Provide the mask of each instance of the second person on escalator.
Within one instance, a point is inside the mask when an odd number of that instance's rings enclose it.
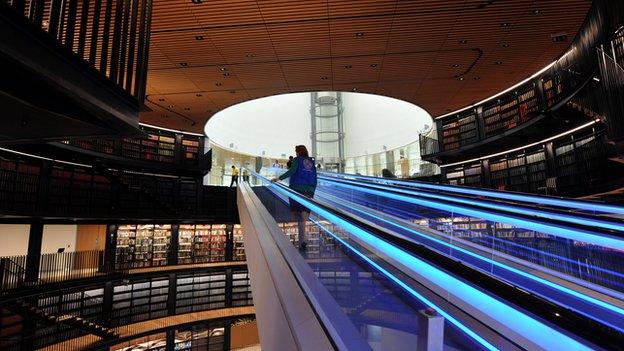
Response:
[[[309,156],[306,146],[298,144],[295,148],[296,157],[292,159],[290,167],[285,173],[278,177],[272,179],[271,181],[275,182],[289,178],[289,188],[309,198],[313,198],[317,185],[317,175],[316,171],[315,160]],[[306,250],[306,243],[304,239],[305,235],[305,224],[309,217],[309,210],[293,199],[289,199],[290,207],[292,212],[297,214],[299,225],[299,246],[301,250]]]

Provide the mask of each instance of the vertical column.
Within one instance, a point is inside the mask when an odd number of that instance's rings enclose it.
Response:
[[[234,225],[230,224],[226,226],[226,238],[225,257],[225,261],[228,262],[233,260],[233,251],[234,247],[233,236],[233,226]]]
[[[106,321],[106,326],[111,327],[110,322],[112,314],[113,299],[114,289],[112,281],[106,281],[104,286],[102,306],[102,312],[103,320]]]
[[[175,329],[171,328],[173,329],[168,329],[166,332],[166,351],[174,351],[175,349]],[[227,349],[222,349],[225,350],[229,350]]]
[[[491,176],[489,164],[489,161],[490,160],[486,159],[481,161],[482,182],[481,186],[486,187],[491,187]]]
[[[39,177],[39,187],[37,197],[37,201],[36,208],[39,213],[45,213],[48,208],[48,202],[49,186],[51,178],[51,161],[44,160],[41,164],[41,171]]]
[[[539,111],[543,111],[547,109],[543,86],[543,79],[539,79],[536,83],[535,85],[537,101]]]
[[[106,230],[104,260],[104,271],[108,273],[115,271],[116,267],[117,230],[117,225],[113,224],[108,224]]]
[[[485,139],[485,129],[483,115],[483,106],[479,106],[474,110],[477,127],[478,136],[478,140],[482,140]]]
[[[182,142],[183,137],[182,134],[175,134],[174,155],[174,164],[179,165],[183,163],[184,159],[183,154],[184,152]]]
[[[232,307],[233,295],[232,297],[233,291],[233,273],[231,268],[227,268],[225,272],[226,277],[225,296],[225,307]]]
[[[31,223],[30,228],[25,271],[25,281],[28,283],[35,283],[38,279],[42,245],[43,229],[43,220],[36,220]]]
[[[174,223],[171,227],[171,241],[168,252],[167,265],[178,265],[179,241],[179,225]]]
[[[170,315],[168,316],[175,315],[176,311],[176,305],[177,283],[177,277],[175,273],[170,273],[169,276],[168,288],[167,309],[168,313],[166,314]]]
[[[231,332],[232,320],[229,320],[225,322],[224,329],[223,350],[230,350],[231,348]]]

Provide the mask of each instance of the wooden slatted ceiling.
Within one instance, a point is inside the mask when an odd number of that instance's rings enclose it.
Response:
[[[148,106],[154,111],[142,113],[141,121],[189,131],[201,131],[208,118],[220,110],[247,100],[281,93],[320,90],[356,91],[386,95],[415,103],[435,116],[481,100],[527,77],[561,55],[567,49],[582,23],[591,4],[588,0],[279,0],[203,0],[198,5],[189,0],[154,0],[152,31],[148,77]],[[556,33],[567,33],[568,41],[554,43],[550,36]]]

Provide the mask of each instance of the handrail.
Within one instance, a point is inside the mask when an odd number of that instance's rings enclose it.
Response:
[[[321,176],[347,179],[364,180],[384,184],[388,184],[406,186],[410,187],[445,191],[476,196],[483,196],[514,201],[534,203],[545,205],[589,211],[610,214],[624,215],[624,207],[602,203],[582,200],[570,199],[561,197],[540,195],[533,195],[515,192],[489,190],[465,186],[455,185],[446,185],[416,181],[408,181],[386,178],[326,172],[319,172]]]
[[[438,290],[443,288],[444,294],[456,294],[454,300],[462,298],[470,302],[477,294],[486,299],[484,291],[496,291],[496,294],[533,313],[587,339],[597,343],[614,345],[620,343],[624,336],[608,327],[594,330],[595,322],[589,318],[543,300],[536,296],[527,294],[491,276],[460,263],[426,247],[417,245],[387,232],[387,230],[349,213],[328,207],[315,200],[301,196],[281,184],[277,184],[275,189],[283,195],[295,200],[304,206],[353,233],[353,239],[382,256],[382,258],[409,275],[412,268],[416,269],[413,273],[420,277],[424,270],[432,270],[430,276]],[[478,304],[469,309],[480,315],[494,313],[485,319],[494,324],[501,323],[500,327],[512,328],[514,334],[532,335],[516,342],[526,342],[544,345],[553,342],[552,338],[546,340],[534,334],[534,327],[543,331],[550,328],[546,325],[529,327],[529,325],[537,322],[521,312],[502,305],[486,307],[482,299]],[[431,262],[449,272],[466,280],[480,288],[469,293],[465,290],[460,281],[426,262]],[[572,342],[581,349],[586,347],[571,340],[560,333],[562,343]],[[452,317],[434,305],[433,307],[453,323]],[[406,287],[405,283],[395,278],[398,285]],[[587,330],[580,325],[593,326]],[[502,315],[496,318],[496,314],[505,310]],[[550,329],[549,333],[557,333],[554,329]],[[556,311],[545,312],[553,307]],[[493,304],[502,304],[497,299]],[[597,333],[606,333],[598,338]],[[515,317],[510,316],[516,313],[521,313]]]
[[[286,319],[290,319],[292,334],[298,344],[297,348],[301,350],[326,349],[321,346],[325,337],[333,344],[329,347],[341,350],[370,350],[370,346],[366,343],[326,289],[322,285],[311,269],[280,230],[274,220],[247,184],[243,182],[239,187],[239,201],[240,215],[243,227],[249,230],[244,237],[250,269],[253,277],[266,277],[262,280],[252,278],[252,287],[255,294],[263,294],[270,301],[277,296]],[[267,313],[275,315],[274,306],[270,310],[262,310],[263,306],[257,306],[260,331],[263,336],[262,323],[278,317],[268,317]],[[297,314],[309,314],[305,317],[318,323],[307,322],[308,330],[301,330],[301,326],[294,325],[298,319],[303,318]],[[305,341],[314,335],[322,336],[314,346]],[[275,291],[276,295],[266,295],[271,290]],[[274,330],[265,337],[270,340]],[[267,284],[273,280],[274,288]],[[259,265],[264,265],[265,270],[260,270]],[[291,304],[299,299],[299,305]],[[255,232],[259,226],[263,231]],[[270,303],[263,300],[267,308]],[[280,342],[274,345],[285,345]],[[252,174],[258,174],[250,170]],[[280,294],[286,294],[283,298]]]

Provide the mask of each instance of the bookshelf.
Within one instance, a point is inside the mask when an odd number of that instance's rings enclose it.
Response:
[[[560,74],[556,74],[543,80],[543,88],[546,107],[550,108],[561,100],[564,90],[563,79]]]
[[[188,135],[183,135],[181,143],[182,143],[183,157],[185,161],[192,163],[198,161],[200,141],[199,137],[192,136]]]
[[[179,225],[179,239],[178,262],[180,264],[189,264],[194,262],[193,246],[195,233],[195,225]]]
[[[624,29],[620,29],[617,33],[616,31],[616,36],[612,43],[615,57],[614,57],[616,62],[617,62],[620,67],[624,67]]]
[[[171,241],[171,225],[166,225],[143,224],[139,225],[120,225],[117,230],[117,252],[116,250],[117,263],[120,268],[136,268],[166,265]]]
[[[445,176],[449,184],[460,185],[472,185],[477,186],[482,184],[482,171],[481,162],[476,163],[463,165],[452,169],[448,171]]]
[[[243,232],[242,225],[236,224],[233,228],[233,234],[232,232],[233,240],[233,261],[245,261],[246,259],[245,250],[244,252]]]
[[[468,113],[458,114],[451,118],[447,119],[441,123],[442,135],[442,145],[444,151],[457,149],[462,146],[476,142],[478,139],[478,134],[476,114],[473,111]]]
[[[536,91],[534,87],[531,87],[488,106],[484,107],[483,114],[484,132],[485,138],[493,136],[515,127],[530,120],[532,113],[538,110]]]

